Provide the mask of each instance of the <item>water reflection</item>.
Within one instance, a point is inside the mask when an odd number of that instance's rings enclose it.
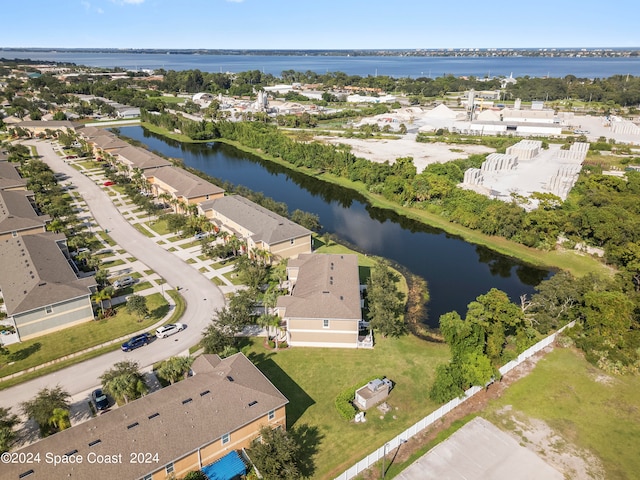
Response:
[[[521,294],[533,294],[533,287],[551,274],[547,270],[531,267],[483,247],[470,244],[457,237],[386,210],[368,205],[363,197],[356,192],[303,175],[221,143],[199,144],[183,144],[158,136],[139,127],[122,127],[121,133],[146,144],[150,148],[170,157],[181,158],[187,166],[200,170],[213,177],[243,186],[287,204],[289,211],[299,209],[317,214],[325,232],[333,234],[364,252],[390,259],[427,280],[431,296],[429,325],[437,326],[440,315],[453,309],[464,315],[468,303],[494,287],[504,291],[516,302]]]

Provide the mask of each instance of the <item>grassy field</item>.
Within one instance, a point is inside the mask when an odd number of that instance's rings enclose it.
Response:
[[[70,354],[98,345],[108,341],[146,328],[155,323],[167,313],[168,305],[160,294],[154,294],[147,297],[147,304],[151,313],[150,317],[140,322],[122,306],[117,311],[117,315],[104,320],[92,321],[7,347],[8,356],[2,357],[2,361],[7,363],[0,367],[0,378],[4,376],[58,359]]]
[[[511,405],[513,412],[521,412],[527,416],[545,421],[552,429],[566,441],[590,452],[601,460],[608,479],[625,479],[638,478],[640,470],[640,457],[638,453],[638,440],[640,436],[640,376],[610,377],[591,365],[578,353],[572,349],[557,348],[539,362],[532,373],[512,385],[499,400],[494,401],[482,415],[498,426],[511,424],[499,410],[507,405]]]
[[[430,343],[409,335],[398,339],[376,337],[376,346],[373,350],[303,348],[274,351],[265,349],[258,338],[244,351],[291,402],[287,407],[287,421],[289,426],[300,427],[305,425],[317,430],[318,451],[315,460],[316,470],[313,478],[324,479],[333,478],[379,446],[437,408],[428,398],[427,392],[433,382],[435,366],[449,359],[448,347],[444,344]],[[353,386],[360,386],[373,375],[388,376],[396,385],[387,402],[393,409],[381,419],[381,414],[376,408],[368,411],[366,424],[358,424],[342,420],[334,406],[335,397],[343,390]]]

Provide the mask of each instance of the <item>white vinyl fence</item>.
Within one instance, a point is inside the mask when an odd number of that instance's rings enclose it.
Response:
[[[483,387],[475,386],[465,391],[464,396],[456,398],[445,404],[438,409],[386,443],[335,478],[335,480],[350,480],[382,459],[382,457],[391,452],[409,439],[425,429],[483,389]],[[558,334],[565,329],[573,326],[576,322],[571,322],[531,347],[519,355],[517,359],[509,362],[499,369],[501,375],[505,374],[541,350],[545,348],[554,342]]]

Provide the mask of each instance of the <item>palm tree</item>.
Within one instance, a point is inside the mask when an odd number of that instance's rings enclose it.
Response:
[[[116,363],[113,367],[102,374],[100,378],[103,390],[113,397],[120,403],[129,403],[129,400],[134,400],[146,394],[148,390],[144,382],[144,378],[140,372],[138,362],[125,361]]]
[[[110,301],[114,294],[114,290],[112,286],[108,286],[99,291],[94,294],[94,300],[99,306],[101,310],[102,315],[104,318],[104,306],[103,302],[107,300]],[[111,303],[108,304],[111,306]]]
[[[177,357],[171,357],[163,362],[156,371],[157,375],[162,378],[169,381],[172,384],[187,376],[194,359],[191,357],[175,356]]]
[[[229,240],[228,244],[232,249],[235,257],[236,256],[238,255],[238,251],[242,246],[242,244],[240,240],[234,235],[232,235]]]
[[[61,408],[55,408],[49,420],[49,425],[59,431],[65,430],[71,426],[69,415],[69,411],[65,409]]]

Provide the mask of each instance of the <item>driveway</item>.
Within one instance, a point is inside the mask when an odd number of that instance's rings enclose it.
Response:
[[[72,395],[89,390],[99,384],[99,376],[115,363],[125,359],[137,361],[141,367],[147,367],[156,362],[172,356],[186,353],[189,347],[200,341],[202,329],[211,321],[213,310],[224,307],[224,296],[216,285],[178,257],[160,247],[129,224],[118,211],[102,188],[84,175],[65,163],[56,153],[49,142],[32,140],[24,143],[36,147],[43,160],[56,172],[62,172],[69,176],[88,205],[95,219],[102,229],[108,229],[110,235],[119,246],[154,270],[173,287],[180,286],[180,292],[186,301],[187,307],[181,322],[188,326],[184,331],[165,339],[157,339],[148,345],[128,353],[116,351],[13,387],[0,392],[0,406],[11,407],[31,398],[42,388],[60,385]]]

